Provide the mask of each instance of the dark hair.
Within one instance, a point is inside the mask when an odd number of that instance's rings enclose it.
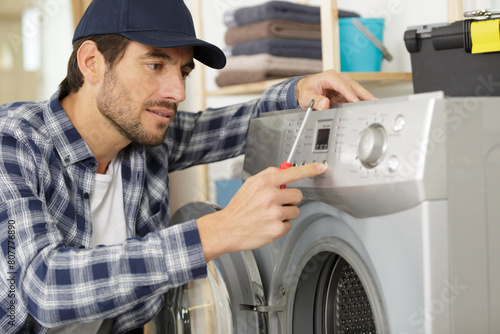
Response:
[[[60,83],[60,89],[59,100],[61,100],[73,92],[77,92],[82,86],[84,82],[84,79],[78,65],[77,54],[79,49],[86,40],[91,40],[95,42],[99,51],[103,56],[108,67],[110,70],[123,57],[126,48],[132,40],[120,35],[112,34],[108,35],[93,35],[81,38],[77,40],[73,43],[73,51],[68,63],[67,77]]]

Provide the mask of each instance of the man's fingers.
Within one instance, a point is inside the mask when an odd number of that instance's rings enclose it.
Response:
[[[282,208],[283,212],[283,217],[282,222],[288,222],[292,220],[294,220],[299,217],[300,212],[299,208],[295,206],[285,206]]]
[[[315,109],[318,110],[322,110],[329,109],[331,105],[331,103],[330,99],[320,95],[318,95],[315,97],[316,105]]]
[[[286,188],[282,190],[280,190],[281,198],[280,204],[283,205],[292,206],[298,204],[302,200],[303,196],[302,192],[300,190],[291,188],[287,189]]]
[[[358,99],[363,101],[370,100],[375,100],[376,98],[374,95],[367,90],[359,83],[351,78],[346,74],[341,74],[341,75],[349,84],[351,89],[358,98]]]
[[[275,167],[269,167],[263,170],[258,174],[263,175],[264,175],[273,173],[279,171],[279,168]]]
[[[319,163],[314,163],[312,164],[308,164],[303,166],[293,167],[289,168],[285,170],[279,171],[273,179],[274,185],[279,187],[281,185],[285,185],[307,177],[313,177],[321,174],[325,172],[326,168],[325,164]]]
[[[318,74],[309,76],[299,80],[297,84],[296,93],[297,98],[301,107],[305,109],[313,97],[316,101],[314,108],[320,110],[328,109],[331,104],[350,102],[357,102],[361,100],[372,100],[376,98],[360,84],[344,73],[340,74],[333,70],[328,70]]]
[[[344,73],[338,74],[334,71],[330,71],[326,73],[331,76],[331,80],[327,80],[325,84],[324,83],[324,88],[329,89],[335,91],[342,96],[345,101],[350,102],[356,102],[364,100],[372,100],[376,98],[360,84],[354,80]],[[333,100],[340,98],[335,94],[330,95],[332,101]],[[342,80],[334,80],[335,77],[338,77]]]

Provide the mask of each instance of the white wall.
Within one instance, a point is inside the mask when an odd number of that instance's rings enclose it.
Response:
[[[66,74],[67,65],[72,49],[73,24],[72,15],[72,8],[70,0],[46,0],[42,1],[36,1],[41,10],[41,22],[40,20],[42,52],[41,58],[42,62],[41,75],[42,75],[40,91],[39,95],[40,99],[47,99],[56,91],[60,82],[65,78]]]

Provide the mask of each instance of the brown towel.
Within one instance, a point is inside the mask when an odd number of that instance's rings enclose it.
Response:
[[[228,57],[226,67],[221,70],[216,78],[216,84],[220,87],[282,78],[318,73],[322,71],[322,61],[316,59],[281,57],[274,56],[267,54],[256,54],[258,55],[240,56],[236,56]]]
[[[267,20],[243,26],[227,29],[225,36],[226,45],[233,45],[263,38],[282,38],[305,39],[312,39],[321,40],[321,26],[318,24],[312,24],[281,20]]]

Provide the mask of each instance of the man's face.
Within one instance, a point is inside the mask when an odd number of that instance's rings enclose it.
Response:
[[[155,48],[131,41],[123,57],[112,69],[105,72],[103,82],[97,97],[97,106],[102,114],[111,122],[122,136],[131,141],[150,146],[158,146],[164,141],[166,131],[177,111],[177,105],[185,99],[185,79],[194,68],[192,47],[170,48]]]

